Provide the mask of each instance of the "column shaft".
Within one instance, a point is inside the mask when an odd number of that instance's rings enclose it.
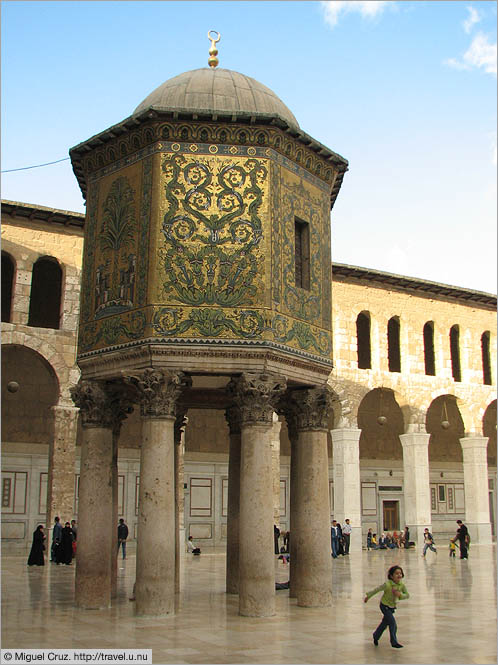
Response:
[[[274,413],[271,438],[272,458],[273,491],[273,493],[274,524],[278,527],[280,527],[280,436],[281,424],[278,420],[278,416]]]
[[[297,592],[300,582],[300,568],[299,564],[300,560],[298,548],[298,535],[300,530],[298,522],[299,516],[298,507],[301,503],[298,497],[299,487],[298,478],[299,474],[298,445],[297,432],[290,427],[288,427],[291,449],[290,486],[290,520],[291,532],[289,552],[291,564],[290,569],[290,597],[297,597]]]
[[[330,510],[328,484],[327,432],[323,430],[299,431],[298,456],[300,473],[298,482],[300,486],[298,494],[298,525],[297,542],[299,557],[302,566],[299,572],[299,582],[296,589],[298,606],[307,607],[324,607],[331,604],[332,576],[330,549]]]
[[[271,424],[265,425],[247,424],[242,426],[241,439],[241,449],[239,559],[239,611],[242,616],[271,616],[275,614],[275,576],[273,530],[273,489],[271,457]]]
[[[138,528],[137,540],[136,601],[137,614],[143,616],[160,616],[173,613],[175,608],[175,487],[174,464],[174,418],[143,417]]]
[[[241,434],[240,429],[232,431],[232,428],[230,432],[229,449],[228,490],[227,538],[226,581],[226,593],[239,594],[239,521],[240,499],[240,469],[241,447]]]
[[[114,428],[112,435],[112,460],[111,464],[112,482],[112,543],[111,572],[111,597],[114,598],[117,596],[117,570],[118,566],[117,551],[118,540],[117,535],[118,513],[118,452],[119,428]]]
[[[463,453],[464,484],[465,494],[465,520],[473,543],[478,543],[488,544],[492,543],[489,505],[489,494],[487,452],[488,438],[472,436],[460,439]]]
[[[423,534],[426,527],[432,532],[431,523],[430,488],[428,448],[430,435],[426,433],[414,432],[399,435],[403,450],[404,489],[405,523],[409,528],[413,539],[420,547],[423,543]]]
[[[185,550],[184,508],[184,423],[183,423],[184,418],[178,432],[175,425],[175,443],[174,454],[175,476],[175,592],[178,593],[181,587],[181,573]]]
[[[47,510],[46,521],[47,526],[53,525],[54,516],[60,516],[61,522],[70,521],[74,515],[75,463],[75,458],[77,427],[79,409],[72,406],[57,406],[51,407],[54,415],[54,436],[49,448],[48,475]]]
[[[358,552],[362,551],[361,498],[359,444],[361,429],[337,429],[330,432],[333,446],[333,472],[334,494],[334,518],[343,526],[345,519],[350,519],[352,530],[350,541],[350,552]]]
[[[110,606],[111,598],[111,559],[116,556],[112,549],[112,536],[115,526],[112,521],[112,428],[96,427],[84,427],[83,432],[80,477],[78,523],[78,548],[76,562],[75,599],[77,606],[90,609],[106,608]]]

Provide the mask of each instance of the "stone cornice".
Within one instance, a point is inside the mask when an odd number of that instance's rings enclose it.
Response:
[[[212,362],[227,360],[233,362],[233,367],[224,369],[225,374],[235,374],[245,368],[247,361],[260,365],[262,369],[271,365],[292,368],[314,376],[310,383],[326,383],[332,369],[332,362],[317,362],[315,358],[301,358],[287,354],[280,355],[273,350],[264,348],[228,346],[215,348],[202,345],[162,346],[156,343],[127,344],[114,347],[102,351],[83,354],[78,358],[78,364],[84,377],[90,378],[120,376],[122,371],[129,368],[161,367],[169,365],[185,367],[185,371],[196,373],[195,361],[208,359]],[[188,362],[189,366],[184,365]]]
[[[332,282],[356,283],[384,289],[389,288],[395,290],[412,293],[421,297],[436,298],[448,301],[457,301],[463,304],[478,306],[482,308],[496,310],[497,306],[497,297],[493,294],[412,277],[385,272],[372,269],[332,262]]]
[[[165,121],[172,123],[185,125],[205,122],[230,127],[237,123],[250,129],[267,127],[279,130],[285,135],[294,140],[313,153],[321,160],[333,166],[336,170],[336,176],[333,183],[331,193],[331,208],[333,207],[341,186],[345,172],[348,170],[348,161],[340,155],[334,152],[301,130],[291,126],[283,119],[273,114],[259,113],[244,113],[230,112],[224,113],[208,111],[194,111],[190,109],[160,110],[151,107],[136,115],[129,117],[70,149],[71,164],[83,195],[86,198],[87,184],[87,176],[83,163],[85,156],[92,151],[100,149],[117,139],[124,138],[135,130],[145,128],[150,132],[153,126]],[[158,141],[161,137],[149,135],[148,141]],[[137,144],[134,149],[138,149],[144,146]]]
[[[1,206],[2,216],[7,215],[13,219],[17,218],[29,221],[39,221],[59,225],[83,228],[85,220],[85,214],[32,204],[1,199]]]

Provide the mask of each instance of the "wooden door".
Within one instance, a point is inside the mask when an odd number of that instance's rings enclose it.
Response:
[[[399,530],[399,501],[383,501],[383,530],[391,532],[394,530]]]

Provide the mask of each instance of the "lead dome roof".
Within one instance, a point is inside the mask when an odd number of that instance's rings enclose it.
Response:
[[[235,116],[249,114],[255,116],[275,116],[285,121],[288,126],[299,131],[299,124],[290,110],[274,92],[266,86],[250,77],[235,71],[221,68],[201,68],[182,73],[166,81],[147,96],[136,108],[133,115],[137,115],[148,109],[186,111],[192,112],[231,113]]]

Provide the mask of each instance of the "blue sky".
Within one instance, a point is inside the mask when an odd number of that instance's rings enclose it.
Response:
[[[136,106],[158,85],[181,72],[207,66],[209,29],[220,31],[219,54],[220,66],[247,74],[273,89],[293,112],[302,129],[351,162],[332,215],[332,260],[496,293],[496,2],[435,1],[343,2],[280,1],[224,2],[119,2],[2,1],[2,171],[67,158],[68,149],[131,115]],[[2,198],[84,212],[84,203],[68,160],[48,167],[2,174]]]

